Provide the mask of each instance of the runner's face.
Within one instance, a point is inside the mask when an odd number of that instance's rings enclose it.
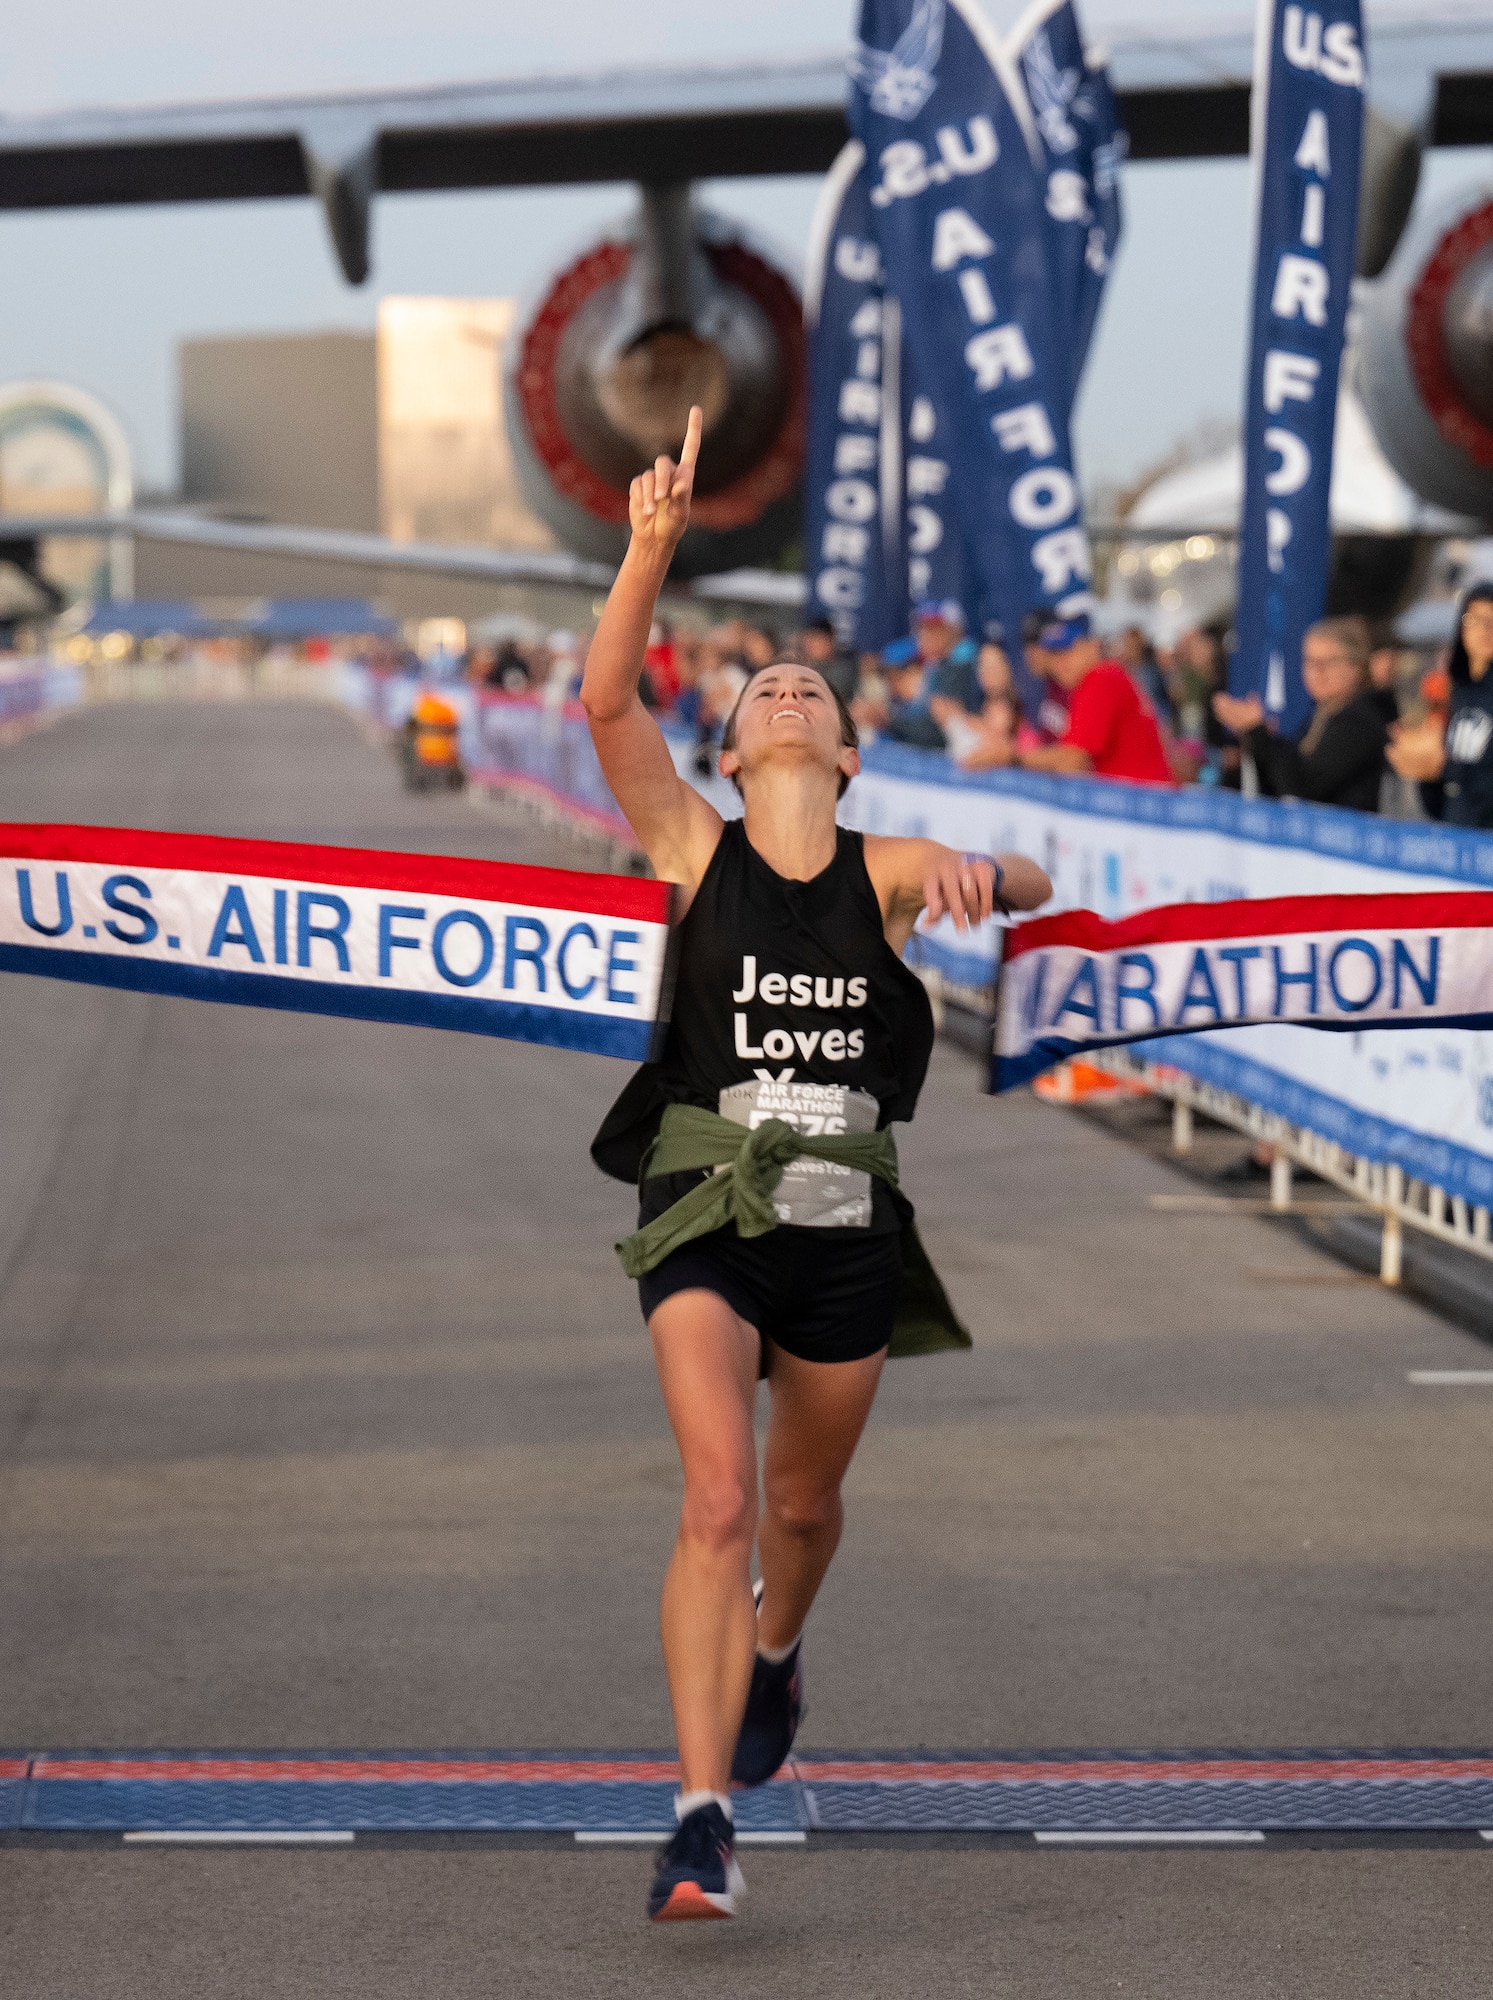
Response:
[[[737,771],[746,779],[765,763],[785,761],[815,765],[830,773],[854,774],[859,762],[855,752],[841,742],[839,714],[828,685],[814,669],[795,665],[775,665],[752,677],[737,709],[734,749],[723,753],[720,769],[728,776]]]

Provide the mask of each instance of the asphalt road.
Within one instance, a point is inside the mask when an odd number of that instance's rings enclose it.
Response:
[[[445,1035],[13,980],[0,985],[0,1743],[18,1746],[660,1746],[670,1741],[654,1614],[679,1486],[642,1327],[609,1245],[631,1223],[626,1192],[594,1174],[585,1142],[624,1072],[606,1060]],[[976,1334],[976,1352],[895,1365],[850,1478],[848,1535],[810,1630],[810,1747],[1486,1745],[1493,1536],[1493,1393],[1413,1388],[1408,1369],[1477,1366],[1485,1348],[1260,1220],[1149,1209],[1178,1179],[1103,1130],[1026,1097],[992,1104],[963,1056],[941,1050],[902,1158],[930,1247]],[[1414,1849],[1063,1854],[910,1845],[749,1855],[750,1913],[740,1924],[654,1932],[640,1920],[648,1863],[640,1853],[399,1849],[244,1854],[0,1848],[0,1990],[33,2000],[275,1995],[909,1995],[1487,1995],[1493,1950],[1492,1852]],[[90,710],[0,752],[0,819],[64,819],[562,861],[470,802],[403,798],[392,763],[337,712],[268,706]]]

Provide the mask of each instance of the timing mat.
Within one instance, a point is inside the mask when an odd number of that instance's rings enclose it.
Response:
[[[1493,1827],[1493,1752],[1460,1750],[1229,1750],[979,1752],[805,1751],[766,1786],[735,1798],[739,1830],[762,1839],[862,1833],[1031,1835],[1039,1840],[1135,1837],[1198,1839],[1315,1832],[1350,1834],[1480,1833]],[[648,1836],[671,1831],[678,1768],[667,1753],[600,1751],[92,1750],[0,1753],[0,1829],[10,1835],[89,1834],[275,1837],[463,1833]]]

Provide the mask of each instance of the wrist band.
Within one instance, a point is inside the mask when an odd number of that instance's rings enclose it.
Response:
[[[1002,894],[1005,873],[1002,865],[994,857],[973,852],[967,851],[961,855],[962,861],[968,864],[987,864],[995,869],[995,882],[993,888],[993,905],[1008,917],[1012,915],[1011,907]]]

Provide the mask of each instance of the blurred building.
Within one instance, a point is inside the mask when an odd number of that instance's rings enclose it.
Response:
[[[514,310],[509,300],[394,298],[381,302],[376,334],[345,332],[206,338],[184,342],[178,351],[183,503],[232,518],[390,535],[395,540],[535,549],[555,547],[551,533],[522,505],[503,422],[499,354]],[[137,588],[143,597],[375,597],[401,619],[449,615],[469,619],[502,609],[544,609],[515,601],[514,588],[395,571],[142,542],[137,553]]]
[[[5,516],[96,514],[130,507],[134,491],[130,446],[112,412],[88,393],[60,381],[29,379],[0,386],[0,535]],[[70,596],[93,597],[130,594],[133,550],[127,537],[108,541],[61,539],[50,542],[43,551],[42,572]],[[48,600],[16,568],[0,564],[0,619],[44,612]]]
[[[519,491],[505,426],[501,381],[501,351],[514,315],[513,301],[394,297],[380,304],[377,335],[378,475],[382,528],[393,539],[545,550],[557,547],[553,534],[524,504]]]
[[[183,342],[178,353],[182,498],[185,502],[256,519],[371,532],[379,528],[376,338],[359,332],[320,332],[307,334],[197,339]]]

